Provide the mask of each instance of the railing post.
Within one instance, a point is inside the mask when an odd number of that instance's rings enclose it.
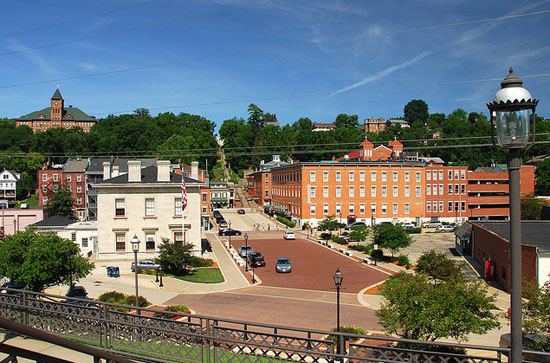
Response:
[[[107,308],[107,304],[103,304],[103,317],[104,323],[103,321],[104,335],[104,346],[105,350],[110,348],[110,342],[109,344],[110,337],[110,333],[109,328],[110,324],[109,324]]]
[[[207,317],[204,329],[201,329],[201,331],[204,336],[203,342],[204,341],[205,342],[207,351],[206,356],[206,363],[210,363],[210,359],[211,341],[209,332],[210,326],[210,319],[208,318]],[[201,319],[201,326],[203,321],[204,323],[204,319]],[[203,358],[204,360],[204,356],[203,354]]]
[[[22,304],[23,308],[22,315],[21,320],[22,318],[22,323],[27,326],[29,326],[28,318],[27,293],[28,292],[23,292],[22,297]]]

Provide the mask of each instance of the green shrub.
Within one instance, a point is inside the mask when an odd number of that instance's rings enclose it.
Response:
[[[166,319],[170,319],[174,317],[178,315],[167,313],[168,312],[177,312],[190,313],[190,309],[184,305],[170,305],[165,308],[164,311],[158,311],[153,314],[154,317],[159,318]]]
[[[355,250],[368,254],[371,254],[373,250],[373,249],[372,245],[350,245],[349,248]]]
[[[332,328],[331,331],[334,332],[338,332],[352,334],[362,335],[366,335],[367,334],[365,330],[361,328],[353,326],[342,326],[338,328]],[[331,340],[338,344],[338,336],[334,335],[329,335],[329,339],[327,340]]]
[[[152,304],[145,298],[146,297],[140,296],[138,298],[138,306],[141,307],[146,307]],[[136,306],[135,305],[135,295],[127,295],[126,298],[126,305]]]
[[[343,245],[348,243],[347,240],[342,237],[341,237],[334,235],[333,234],[332,238],[331,238],[333,242]]]
[[[398,258],[398,265],[401,266],[407,265],[411,263],[410,262],[408,256],[404,255],[399,255]]]
[[[376,250],[373,249],[371,255],[373,258],[382,259],[384,258],[383,250],[380,249]]]
[[[277,220],[282,223],[286,225],[291,228],[294,228],[295,226],[295,222],[288,219],[282,216],[277,216]]]
[[[410,234],[421,234],[422,230],[422,228],[420,227],[416,227],[411,229],[406,229],[405,231]]]
[[[331,234],[329,233],[321,233],[320,236],[321,239],[325,240],[329,240],[331,238]]]
[[[119,292],[115,291],[111,291],[103,294],[99,296],[98,300],[100,301],[125,305],[135,306],[135,295],[129,295]],[[138,303],[140,307],[145,307],[151,305],[144,296],[139,296]],[[115,308],[115,310],[127,310],[129,309],[123,308]]]
[[[98,299],[99,301],[108,302],[118,302],[122,300],[125,300],[126,294],[119,292],[115,291],[112,291],[101,294]]]
[[[200,266],[198,267],[209,267],[213,265],[214,261],[211,259],[200,258]]]

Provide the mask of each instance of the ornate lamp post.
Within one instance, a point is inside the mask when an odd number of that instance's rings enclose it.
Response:
[[[530,148],[535,140],[535,109],[538,103],[526,89],[522,87],[523,83],[514,73],[511,67],[508,75],[501,83],[501,89],[495,94],[493,102],[486,103],[491,115],[492,134],[494,144],[494,127],[496,127],[498,142],[501,148],[508,149],[507,159],[509,175],[510,233],[511,275],[511,351],[510,362],[522,362],[522,312],[521,229],[520,180],[521,158],[525,150]],[[532,128],[530,125],[530,110],[532,114]]]
[[[138,300],[139,302],[138,296],[139,298],[138,291],[138,274],[137,255],[139,248],[140,241],[137,236],[135,234],[131,241],[132,246],[132,250],[134,253],[134,261],[135,283],[135,300],[136,310],[138,314],[139,316],[141,311],[137,308],[139,307]]]
[[[246,232],[244,236],[245,242],[245,243],[247,254],[245,260],[245,272],[246,272],[250,271],[248,269],[248,235]]]
[[[232,248],[231,239],[231,235],[232,231],[231,226],[231,222],[230,220],[228,224],[229,228],[229,245],[230,249]]]
[[[333,276],[334,281],[337,291],[337,331],[339,331],[340,325],[340,288],[342,283],[343,277],[342,273],[340,271],[338,267],[337,269]],[[338,336],[337,350],[337,354],[342,354],[341,350],[340,337]]]
[[[68,258],[69,264],[69,271],[70,277],[69,292],[72,292],[73,284],[73,280],[72,275],[73,277],[72,264],[72,257],[75,253],[73,252],[75,251],[69,250],[65,252],[65,254]]]

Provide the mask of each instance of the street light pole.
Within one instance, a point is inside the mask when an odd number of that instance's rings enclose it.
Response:
[[[337,269],[333,276],[334,281],[337,291],[337,330],[335,331],[339,332],[340,330],[340,288],[342,283],[343,277],[342,273],[340,271],[338,267]],[[340,336],[337,336],[338,341],[337,344],[337,354],[342,354],[342,348],[343,348],[340,343]]]
[[[248,269],[248,235],[249,234],[245,233],[244,238],[245,239],[246,251],[247,254],[245,260],[245,272],[246,272],[250,271]]]
[[[522,262],[521,245],[521,198],[520,181],[521,159],[525,147],[530,148],[535,142],[535,109],[539,100],[533,99],[529,91],[522,87],[523,83],[513,72],[511,67],[508,75],[501,83],[501,88],[495,95],[493,101],[486,104],[490,112],[492,137],[494,145],[494,130],[496,126],[498,143],[502,148],[509,149],[507,157],[509,177],[510,233],[511,307],[511,347],[510,362],[517,363],[522,362],[522,272],[521,266]],[[530,119],[529,110],[532,114],[532,138],[530,127]]]
[[[232,248],[231,239],[231,235],[232,231],[231,226],[231,222],[230,220],[228,224],[229,228],[229,245],[230,249]]]
[[[134,253],[134,261],[135,283],[135,303],[137,314],[140,315],[139,304],[138,282],[138,273],[137,254],[138,250],[139,252],[139,247],[140,241],[137,236],[135,234],[132,240],[131,239],[132,249]]]

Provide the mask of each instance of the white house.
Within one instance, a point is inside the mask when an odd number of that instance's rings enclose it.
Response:
[[[20,174],[4,169],[0,174],[0,198],[5,200],[10,199],[15,200],[16,198],[17,183],[20,178]]]
[[[155,257],[163,238],[175,243],[193,244],[193,254],[198,255],[201,251],[201,212],[200,187],[206,185],[193,177],[185,177],[187,197],[187,206],[184,212],[185,220],[184,226],[182,230],[182,176],[170,171],[170,161],[157,161],[156,165],[142,168],[139,160],[128,161],[128,173],[110,178],[110,163],[104,162],[104,180],[92,185],[97,192],[97,210],[98,232],[97,259],[133,259],[131,241],[134,235],[140,240],[138,258]]]

